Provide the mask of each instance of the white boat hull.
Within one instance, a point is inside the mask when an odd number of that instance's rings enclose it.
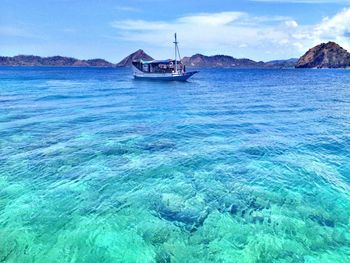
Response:
[[[139,70],[135,67],[133,67],[134,73],[134,78],[136,79],[147,80],[151,80],[170,81],[185,81],[195,74],[199,72],[197,71],[188,72],[178,73],[146,73]]]

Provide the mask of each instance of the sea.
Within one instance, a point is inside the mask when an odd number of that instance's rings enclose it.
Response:
[[[350,70],[273,69],[203,69],[187,82],[156,82],[133,80],[130,69],[78,68],[0,67],[0,262],[22,263],[31,262],[53,263],[76,262],[180,262],[287,263],[350,263]]]

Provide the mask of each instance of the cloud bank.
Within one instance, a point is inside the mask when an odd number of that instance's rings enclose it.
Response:
[[[207,54],[229,54],[238,57],[251,57],[257,59],[263,59],[269,57],[283,58],[296,57],[303,53],[309,48],[321,42],[335,41],[344,47],[349,49],[350,23],[350,8],[341,11],[333,17],[325,17],[319,23],[311,25],[301,25],[297,21],[290,17],[276,16],[272,17],[254,16],[244,12],[236,12],[202,13],[179,17],[171,21],[125,20],[114,21],[111,25],[119,30],[118,38],[128,41],[135,42],[157,48],[163,48],[168,47],[172,39],[172,33],[176,32],[179,34],[182,48],[188,55],[192,52],[201,52]]]

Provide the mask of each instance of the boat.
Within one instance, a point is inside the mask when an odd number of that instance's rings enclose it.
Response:
[[[175,32],[175,42],[174,40],[175,47],[175,59],[145,61],[141,59],[132,61],[133,73],[134,79],[150,80],[173,81],[186,81],[192,76],[199,71],[193,71],[187,72],[185,65],[181,62],[181,58],[178,46],[177,36]]]

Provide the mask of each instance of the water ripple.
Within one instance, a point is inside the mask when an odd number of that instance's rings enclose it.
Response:
[[[133,81],[127,69],[35,68],[0,68],[0,262],[230,262],[234,259],[239,262],[349,262],[350,222],[350,126],[349,73],[342,70],[261,70],[205,69],[188,83],[158,83]]]

